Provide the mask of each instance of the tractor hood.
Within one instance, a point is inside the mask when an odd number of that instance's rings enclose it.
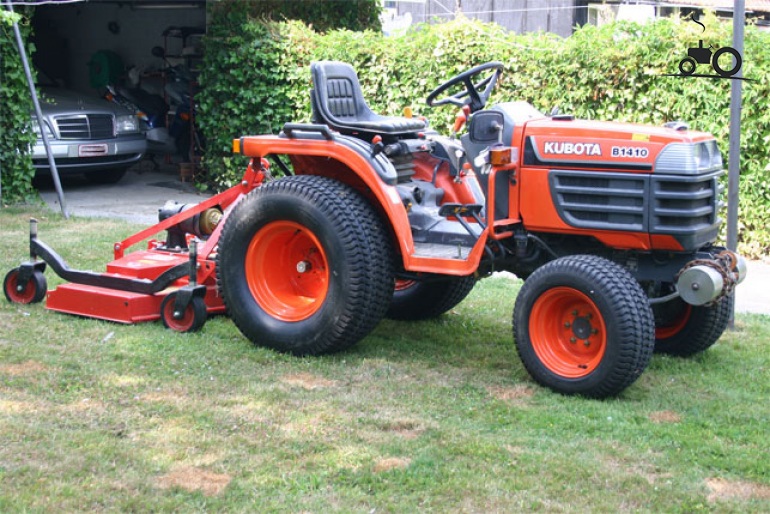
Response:
[[[551,118],[541,118],[528,121],[524,128],[524,147],[523,164],[531,166],[591,168],[684,175],[697,175],[722,168],[722,158],[714,138],[710,134],[687,130],[683,123],[673,127],[660,127],[623,123],[576,120],[569,116],[555,116]]]

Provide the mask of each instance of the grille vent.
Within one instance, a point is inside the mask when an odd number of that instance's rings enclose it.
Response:
[[[696,176],[686,175],[643,175],[627,173],[605,173],[568,170],[553,170],[548,173],[552,199],[562,219],[571,226],[581,228],[619,230],[677,235],[690,235],[711,230],[719,224],[718,211],[724,206],[720,199],[723,189],[717,180],[724,172],[720,170]]]
[[[112,115],[106,114],[81,114],[77,115],[56,117],[55,120],[60,139],[69,140],[93,140],[110,139],[115,137],[114,119]]]

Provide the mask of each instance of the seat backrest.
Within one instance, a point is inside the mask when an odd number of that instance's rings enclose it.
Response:
[[[365,101],[357,75],[353,67],[346,63],[334,61],[311,62],[311,73],[314,87],[311,91],[311,102],[314,123],[324,124],[345,135],[352,135],[368,141],[375,135],[394,137],[411,137],[419,131],[424,130],[427,125],[424,119],[379,115],[373,112]]]
[[[356,72],[350,64],[334,61],[320,61],[311,63],[311,73],[313,81],[312,102],[317,120],[324,122],[334,127],[340,124],[337,120],[344,126],[349,122],[364,121],[371,119],[373,114],[363,96]]]
[[[326,85],[327,93],[327,105],[332,115],[338,118],[355,118],[357,114],[357,108],[354,93],[354,84],[350,78],[333,78],[327,79]]]

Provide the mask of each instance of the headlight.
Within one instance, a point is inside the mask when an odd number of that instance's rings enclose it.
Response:
[[[42,136],[40,128],[40,124],[34,116],[32,119],[32,128],[34,132],[38,139],[42,139]],[[47,123],[43,122],[43,126],[46,132],[46,135],[50,138],[54,138],[53,133]]]
[[[694,175],[722,169],[722,157],[715,140],[709,140],[696,143],[669,143],[659,154],[656,159],[654,169],[656,173],[661,173],[683,175]]]
[[[705,169],[709,168],[710,162],[710,158],[708,150],[705,146],[700,144],[692,147],[692,149],[695,165],[697,170]]]
[[[117,134],[140,133],[140,123],[138,118],[134,115],[121,115],[116,117],[116,130]]]
[[[706,143],[708,149],[711,156],[711,160],[710,164],[711,168],[722,168],[723,164],[722,156],[715,139]]]

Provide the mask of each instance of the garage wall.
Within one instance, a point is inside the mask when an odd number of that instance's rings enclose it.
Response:
[[[203,7],[193,7],[182,9],[139,9],[129,3],[107,3],[89,2],[73,4],[39,6],[32,22],[35,26],[37,51],[35,62],[53,78],[62,79],[68,87],[87,94],[96,94],[95,90],[90,87],[88,63],[92,55],[99,50],[111,50],[119,54],[127,66],[135,65],[143,69],[162,67],[162,61],[151,55],[152,46],[164,46],[162,33],[168,26],[181,26],[204,27],[206,14]],[[169,38],[169,53],[181,53],[181,40]],[[118,26],[118,32],[114,33],[109,30],[112,21]]]

